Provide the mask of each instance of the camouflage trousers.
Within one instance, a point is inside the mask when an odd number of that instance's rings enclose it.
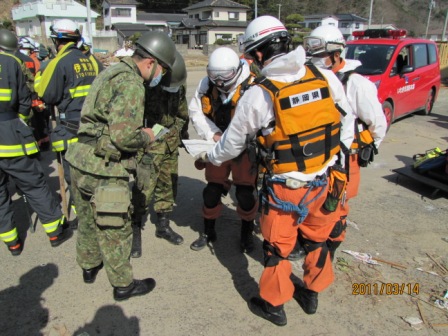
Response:
[[[145,153],[141,160],[137,166],[137,171],[134,185],[132,191],[132,201],[134,209],[134,213],[133,217],[135,222],[140,223],[142,218],[146,213],[152,198],[154,199],[153,205],[155,212],[160,213],[171,212],[177,195],[178,169],[178,159],[179,153],[177,148],[175,151],[162,153]]]
[[[88,269],[95,267],[103,262],[110,284],[115,287],[124,287],[129,285],[133,280],[133,274],[132,267],[129,260],[130,256],[132,240],[132,229],[130,219],[126,221],[125,225],[119,228],[105,227],[98,226],[95,221],[94,212],[91,201],[95,191],[96,187],[108,185],[112,180],[107,177],[99,176],[90,174],[71,167],[72,186],[73,198],[77,211],[78,223],[77,246],[76,244],[77,256],[77,261],[81,268]],[[128,187],[128,178],[112,179],[117,184]]]

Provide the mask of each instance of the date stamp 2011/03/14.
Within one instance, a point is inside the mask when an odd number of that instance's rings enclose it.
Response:
[[[420,287],[419,283],[381,283],[352,283],[352,295],[401,295],[405,294],[410,295],[418,295],[420,291]]]

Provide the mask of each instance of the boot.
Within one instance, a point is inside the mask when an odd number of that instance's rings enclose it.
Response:
[[[248,221],[242,220],[241,233],[240,244],[240,248],[242,253],[249,253],[253,251],[254,249],[253,235],[254,225],[254,221]]]
[[[312,314],[316,313],[318,305],[318,293],[314,291],[305,288],[299,285],[295,285],[295,291],[293,296],[297,301],[304,311],[304,312],[308,314]]]
[[[97,266],[90,269],[83,269],[83,279],[85,283],[94,283],[95,280],[98,273],[101,269],[103,267],[103,263],[101,263],[101,264]]]
[[[293,250],[289,255],[287,258],[288,260],[292,261],[296,261],[302,259],[306,256],[306,253],[299,241],[298,239],[296,242],[296,244]]]
[[[158,221],[156,224],[156,237],[165,239],[169,242],[175,245],[179,245],[183,243],[184,240],[182,236],[173,231],[169,224],[169,214],[167,213],[157,213]]]
[[[69,227],[67,223],[66,218],[64,218],[62,224],[60,225],[61,227],[61,232],[57,235],[49,238],[51,246],[56,247],[60,245],[64,242],[69,239],[73,236],[73,232]]]
[[[254,314],[267,320],[279,326],[285,326],[287,323],[287,318],[284,310],[282,305],[277,306],[273,306],[266,301],[262,299],[257,297],[250,298],[249,308]]]
[[[23,244],[21,240],[19,238],[14,246],[9,246],[8,244],[8,249],[13,256],[19,256],[22,252],[23,248]]]
[[[155,280],[151,278],[149,278],[142,280],[134,280],[129,286],[125,287],[115,287],[113,291],[114,300],[119,301],[126,300],[134,296],[139,296],[144,295],[150,292],[154,289],[156,284]]]
[[[203,249],[207,244],[207,243],[216,241],[217,237],[215,229],[215,219],[205,219],[204,217],[204,233],[200,234],[200,237],[191,244],[190,247],[193,250],[198,251]]]

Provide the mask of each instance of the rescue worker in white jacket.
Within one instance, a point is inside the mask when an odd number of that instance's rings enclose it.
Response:
[[[255,297],[250,300],[249,307],[253,313],[277,325],[286,325],[287,319],[282,305],[294,296],[307,315],[317,311],[318,295],[334,281],[334,275],[326,243],[335,221],[333,213],[324,209],[328,185],[328,169],[336,164],[341,143],[350,149],[354,134],[353,115],[345,96],[342,84],[331,71],[305,67],[305,50],[300,46],[289,53],[290,36],[282,23],[272,16],[260,16],[251,22],[246,29],[244,45],[246,52],[253,56],[265,79],[255,81],[259,84],[250,88],[239,101],[233,119],[219,141],[210,152],[198,155],[204,160],[219,165],[239,155],[246,147],[246,136],[262,135],[257,138],[264,142],[264,151],[271,155],[266,168],[270,174],[265,175],[264,194],[262,201],[261,229],[264,240],[265,267],[259,283],[261,298]],[[295,246],[298,230],[306,242],[305,249],[307,253],[304,264],[304,286],[293,284],[290,278],[292,270],[288,256]],[[276,98],[270,91],[268,83],[288,95],[284,100]],[[287,85],[302,79],[309,79],[302,88],[301,84]],[[305,140],[301,137],[300,128],[308,132]],[[324,119],[331,121],[328,125],[319,124]],[[308,86],[308,83],[319,83],[314,87]],[[289,91],[287,86],[295,88]]]
[[[304,40],[304,45],[308,55],[312,56],[311,62],[318,67],[332,70],[343,83],[348,101],[354,113],[356,119],[355,126],[355,139],[350,149],[350,154],[348,158],[348,167],[349,177],[346,192],[345,202],[340,203],[337,211],[339,215],[328,243],[332,260],[335,252],[345,238],[347,224],[346,219],[349,212],[348,201],[357,196],[360,182],[360,166],[365,167],[371,162],[386,134],[387,122],[381,104],[378,99],[376,86],[369,80],[356,72],[356,68],[361,65],[361,61],[344,59],[341,55],[345,46],[345,40],[339,29],[334,26],[326,25],[315,28]]]
[[[255,78],[255,74],[251,73],[247,62],[239,58],[235,51],[227,47],[219,47],[210,55],[207,70],[207,76],[202,79],[188,107],[190,119],[196,131],[203,140],[218,141],[232,119],[238,101]],[[205,168],[205,176],[207,184],[203,192],[203,202],[202,213],[204,220],[204,230],[200,235],[190,246],[195,251],[201,250],[210,242],[214,242],[217,238],[215,227],[215,223],[221,212],[222,207],[221,196],[227,194],[231,184],[229,177],[232,173],[232,179],[236,189],[235,195],[238,202],[236,211],[241,219],[240,251],[244,253],[249,253],[254,249],[253,238],[254,220],[257,214],[258,206],[257,198],[254,192],[257,178],[257,171],[255,162],[251,162],[248,152],[244,151],[237,159],[228,160],[218,167],[210,163],[194,163],[198,169]]]

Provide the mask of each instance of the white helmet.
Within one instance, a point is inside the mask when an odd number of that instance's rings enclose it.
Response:
[[[90,38],[88,37],[90,36],[83,36],[82,39],[82,44],[85,45],[89,46],[91,49],[92,45],[92,42]]]
[[[39,52],[40,48],[40,43],[36,42],[35,42],[34,46],[34,50],[35,52]]]
[[[269,42],[277,43],[284,39],[289,42],[290,36],[287,30],[280,20],[274,17],[266,15],[258,17],[249,23],[247,27],[245,32],[243,45],[244,47],[244,52],[248,53],[261,46]]]
[[[56,23],[50,27],[50,37],[54,39],[63,39],[77,41],[81,40],[81,35],[79,30],[76,24],[72,20],[66,19],[57,20]]]
[[[26,49],[35,50],[35,42],[32,38],[28,37],[20,37],[18,43],[20,49]]]
[[[345,40],[341,32],[337,27],[330,25],[324,25],[316,28],[310,33],[310,35],[304,38],[304,46],[307,54],[312,56],[326,52],[327,53],[332,53],[337,51],[342,52],[345,46]]]
[[[230,48],[226,47],[220,47],[213,51],[209,58],[209,62],[207,66],[207,74],[210,80],[220,91],[225,92],[230,92],[234,83],[236,82],[242,70],[242,63],[235,51]]]

